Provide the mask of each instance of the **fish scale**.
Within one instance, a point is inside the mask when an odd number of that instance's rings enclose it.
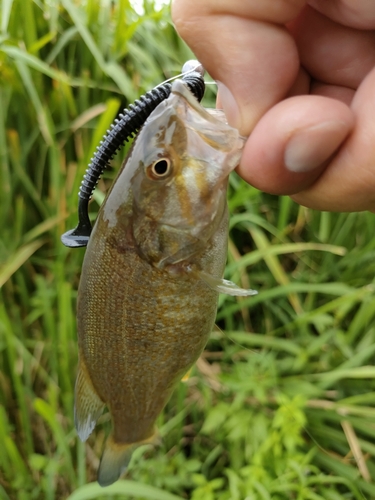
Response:
[[[78,294],[78,327],[79,365],[75,395],[75,422],[80,439],[86,440],[106,404],[111,415],[112,432],[106,442],[98,473],[98,481],[103,487],[116,481],[125,470],[135,447],[145,443],[157,443],[158,439],[155,423],[177,384],[190,369],[204,349],[214,324],[219,291],[235,295],[250,295],[255,292],[242,290],[232,283],[222,279],[227,254],[228,215],[226,196],[228,175],[238,163],[244,142],[237,131],[213,117],[201,107],[182,82],[177,81],[172,86],[171,96],[157,107],[145,124],[100,210],[86,250]],[[153,167],[160,160],[160,172]],[[194,204],[188,196],[194,191]],[[191,175],[192,170],[199,172],[198,177]]]
[[[103,269],[120,268],[115,277],[104,273],[106,280],[92,265],[84,266],[81,281],[89,287],[79,289],[83,297],[93,289],[98,291],[112,289],[114,293],[106,294],[106,300],[96,314],[88,314],[79,321],[79,332],[90,332],[91,341],[87,342],[87,336],[79,335],[81,352],[87,366],[91,366],[91,380],[101,399],[107,402],[112,415],[115,439],[124,443],[133,443],[149,437],[150,431],[169,397],[173,388],[199,356],[207,341],[213,325],[216,312],[217,293],[195,280],[188,280],[183,286],[179,277],[172,280],[161,271],[146,264],[137,254],[133,253],[121,262],[112,258],[111,254],[105,251],[100,261]],[[126,280],[128,285],[121,295],[117,293],[119,284]],[[96,324],[96,316],[107,319]],[[119,411],[113,411],[113,402],[119,407]],[[95,233],[90,237],[95,244]],[[94,296],[89,300],[97,304]],[[144,303],[151,304],[145,309]],[[102,356],[107,351],[110,356]],[[108,375],[104,379],[103,372]]]

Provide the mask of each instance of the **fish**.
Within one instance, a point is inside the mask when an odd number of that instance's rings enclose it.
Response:
[[[173,82],[170,96],[152,112],[136,138],[130,152],[100,209],[86,249],[78,291],[77,318],[79,362],[75,390],[75,426],[80,439],[86,442],[106,406],[111,416],[112,431],[106,441],[98,470],[98,481],[101,486],[110,485],[122,476],[126,470],[135,448],[146,443],[158,444],[159,440],[155,422],[170,398],[175,387],[189,371],[204,349],[215,322],[219,292],[234,295],[253,295],[255,291],[242,289],[223,277],[227,254],[228,214],[226,195],[229,174],[239,163],[245,140],[238,132],[202,107],[181,80]]]

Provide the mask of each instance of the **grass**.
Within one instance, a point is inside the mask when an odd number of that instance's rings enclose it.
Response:
[[[126,479],[102,491],[95,482],[97,464],[109,425],[105,418],[86,445],[79,442],[72,423],[73,390],[77,358],[74,304],[84,250],[69,250],[61,245],[59,235],[76,224],[77,189],[93,149],[120,108],[167,77],[176,74],[191,54],[175,34],[169,20],[167,7],[155,13],[152,1],[145,1],[145,13],[137,16],[128,1],[2,0],[0,24],[0,213],[2,224],[0,239],[0,498],[8,500],[61,499],[120,499],[265,500],[335,500],[375,498],[375,290],[374,285],[375,263],[374,215],[369,213],[335,214],[314,212],[295,205],[290,199],[262,194],[233,175],[230,182],[229,199],[231,223],[227,278],[260,291],[259,296],[248,298],[219,297],[218,327],[187,383],[179,386],[159,421],[163,442],[160,448],[143,447],[136,452]],[[91,210],[93,218],[125,153],[121,154],[100,183]],[[212,91],[205,102],[212,104]]]

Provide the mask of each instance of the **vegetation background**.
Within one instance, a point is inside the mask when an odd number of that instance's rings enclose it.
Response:
[[[77,361],[75,301],[84,249],[72,250],[62,246],[59,235],[76,224],[77,193],[82,176],[97,143],[120,109],[145,91],[177,73],[191,54],[172,29],[168,6],[157,10],[152,0],[144,0],[143,13],[137,14],[127,0],[1,0],[0,27],[0,379],[0,498],[19,500],[89,499],[232,500],[334,500],[375,498],[375,260],[374,215],[369,213],[335,214],[313,212],[293,204],[290,199],[266,195],[245,184],[235,174],[231,177],[229,195],[231,222],[227,278],[260,291],[258,296],[244,299],[221,296],[217,320],[222,332],[215,332],[188,382],[180,384],[159,422],[164,442],[160,448],[144,447],[136,452],[125,480],[101,490],[95,481],[98,460],[109,425],[106,416],[85,445],[78,441],[73,425],[73,390]],[[113,167],[99,184],[91,208],[93,218],[125,154],[113,160]],[[206,105],[213,105],[213,90],[209,90]]]

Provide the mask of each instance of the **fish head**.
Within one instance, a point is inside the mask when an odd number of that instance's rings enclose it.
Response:
[[[132,169],[131,188],[133,200],[133,233],[140,252],[147,260],[160,267],[183,260],[203,248],[218,226],[226,210],[226,190],[229,173],[238,165],[244,144],[244,138],[240,136],[238,131],[212,115],[201,106],[182,81],[173,82],[171,95],[156,108],[146,122],[136,140],[131,157]]]

